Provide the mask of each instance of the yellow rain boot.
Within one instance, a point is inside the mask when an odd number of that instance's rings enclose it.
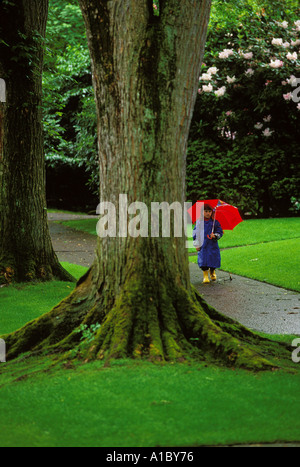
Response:
[[[203,277],[204,275],[203,282],[205,284],[211,283],[210,282],[208,274],[208,269],[207,271],[203,271]]]
[[[214,268],[213,270],[211,267],[210,272],[210,277],[212,281],[216,281],[217,279],[216,273]]]

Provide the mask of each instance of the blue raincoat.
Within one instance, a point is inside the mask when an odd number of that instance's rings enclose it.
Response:
[[[212,269],[220,268],[221,264],[221,259],[220,250],[217,239],[210,239],[206,237],[212,233],[213,225],[213,219],[209,219],[204,221],[204,240],[201,249],[198,253],[198,264],[200,268],[203,267],[214,268]],[[223,231],[220,224],[216,219],[214,228],[214,232],[220,239],[223,235]],[[196,240],[196,226],[193,232],[193,239]]]

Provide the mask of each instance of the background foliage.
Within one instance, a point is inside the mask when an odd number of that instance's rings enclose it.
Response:
[[[44,110],[45,150],[47,171],[48,197],[53,198],[53,203],[57,204],[62,196],[63,199],[59,207],[78,209],[87,207],[83,204],[96,206],[96,196],[98,192],[99,180],[97,165],[97,141],[96,118],[91,69],[84,24],[77,0],[50,0],[50,5],[47,29],[45,64],[43,83],[44,87]],[[77,197],[79,184],[82,195]]]
[[[266,217],[270,215],[295,213],[299,197],[299,151],[298,146],[299,136],[300,106],[292,100],[290,93],[297,88],[292,87],[291,76],[300,77],[300,47],[299,34],[300,26],[294,23],[299,19],[295,1],[282,1],[214,1],[204,61],[190,137],[187,161],[187,196],[193,201],[205,198],[220,198],[237,205],[243,210]],[[272,39],[281,39],[280,44]]]
[[[291,76],[300,77],[300,52],[299,31],[294,23],[300,18],[297,2],[293,0],[281,1],[259,0],[214,0],[204,62],[190,135],[187,159],[187,199],[193,201],[205,198],[221,198],[238,206],[244,212],[262,216],[295,214],[299,208],[298,146],[300,109],[292,99],[286,96],[297,88],[292,87]],[[89,55],[87,47],[84,26],[77,0],[51,0],[47,33],[46,56],[44,76],[44,108],[45,142],[49,197],[55,205],[61,197],[64,202],[59,207],[83,209],[88,205],[96,206],[99,182],[97,158],[96,118]],[[73,199],[73,207],[66,199],[69,194],[76,194],[78,185],[85,196]],[[155,14],[159,14],[159,1],[155,0],[153,6]],[[288,42],[289,46],[272,44],[273,38],[282,40],[282,45]],[[207,80],[207,72],[213,68],[219,70],[211,74],[211,79]],[[276,68],[269,65],[277,60],[284,64]],[[296,60],[286,58],[288,53],[298,55]],[[203,86],[213,86],[210,92],[203,91]]]

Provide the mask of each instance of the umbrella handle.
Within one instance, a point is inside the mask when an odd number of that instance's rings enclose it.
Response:
[[[216,219],[217,206],[216,205],[215,211],[212,230],[210,237],[208,234],[208,238],[211,239],[212,239],[212,236],[214,232],[215,223]]]

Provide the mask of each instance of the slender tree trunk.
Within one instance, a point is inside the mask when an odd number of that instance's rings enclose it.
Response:
[[[1,103],[0,114],[0,253],[0,282],[42,280],[57,278],[65,280],[73,279],[61,266],[53,250],[48,227],[45,191],[45,168],[43,148],[42,109],[41,108],[43,52],[43,40],[45,33],[48,9],[48,0],[24,0],[9,2],[3,1],[0,5],[0,33],[2,41],[0,47],[0,77],[6,81],[6,103]]]
[[[143,202],[150,212],[152,202],[183,203],[185,190],[185,157],[188,134],[197,89],[210,9],[210,0],[165,0],[160,2],[160,16],[154,17],[152,1],[142,0],[122,1],[80,0],[86,27],[91,56],[98,117],[101,201],[113,203],[117,207],[118,218],[124,214],[118,196],[125,193],[129,202]],[[210,308],[190,284],[188,260],[184,237],[168,236],[153,237],[149,228],[147,236],[132,237],[119,230],[122,226],[118,223],[115,236],[99,238],[96,258],[92,267],[78,283],[74,292],[50,312],[12,335],[5,336],[9,359],[29,350],[67,351],[76,347],[81,358],[146,357],[151,360],[168,361],[181,361],[189,357],[217,360],[227,364],[254,368],[264,368],[271,365],[261,347],[257,353],[258,337]],[[97,329],[92,340],[80,341],[82,325],[89,330]]]

